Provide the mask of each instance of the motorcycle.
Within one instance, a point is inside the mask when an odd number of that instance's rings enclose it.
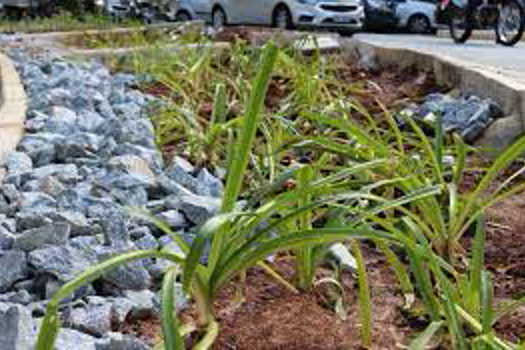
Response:
[[[505,46],[512,46],[521,40],[525,27],[525,10],[520,0],[442,0],[437,9],[436,18],[438,22],[448,24],[451,36],[456,43],[465,43],[471,36],[474,29],[494,29],[496,34],[496,39],[497,43]]]

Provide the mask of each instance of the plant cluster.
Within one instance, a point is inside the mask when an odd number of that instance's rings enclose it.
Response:
[[[220,330],[212,308],[217,291],[236,275],[242,280],[246,270],[255,265],[261,266],[278,281],[294,291],[310,290],[317,281],[316,272],[329,247],[336,242],[346,243],[356,257],[363,346],[371,346],[370,302],[365,261],[361,252],[360,241],[373,242],[388,260],[408,304],[422,305],[428,327],[408,345],[410,349],[423,349],[432,341],[442,342],[447,348],[468,349],[517,349],[519,345],[501,340],[494,330],[495,321],[517,308],[521,299],[494,310],[491,274],[484,269],[485,226],[483,213],[486,208],[524,189],[524,185],[510,186],[508,181],[495,190],[489,186],[495,178],[525,151],[525,138],[520,139],[493,162],[475,188],[465,194],[458,191],[472,150],[459,137],[444,135],[440,117],[436,118],[433,138],[427,136],[419,124],[405,115],[406,129],[401,132],[396,119],[385,107],[378,121],[358,101],[343,98],[352,88],[325,77],[330,68],[323,59],[305,66],[293,61],[289,53],[269,43],[260,54],[257,50],[243,55],[230,52],[230,65],[240,71],[220,74],[210,54],[172,62],[165,70],[158,67],[168,62],[142,61],[137,64],[141,71],[155,72],[167,89],[166,94],[174,104],[156,120],[159,142],[165,146],[181,138],[177,133],[182,129],[186,144],[208,154],[205,164],[220,164],[227,169],[227,181],[220,214],[203,225],[190,246],[160,222],[158,226],[171,234],[184,253],[183,257],[162,250],[136,251],[112,258],[84,273],[62,287],[49,303],[37,343],[37,350],[52,350],[60,325],[58,311],[61,302],[76,289],[119,265],[138,259],[153,257],[171,260],[174,265],[166,270],[162,290],[162,319],[164,339],[159,349],[184,349],[184,335],[195,332],[201,335],[193,349],[210,349]],[[179,324],[173,300],[173,287],[178,279],[187,293],[192,295],[199,313],[198,325]],[[294,70],[293,92],[277,105],[268,107],[268,86],[283,78],[283,70]],[[288,280],[275,271],[267,257],[279,252],[290,252],[295,260],[296,280]],[[194,112],[203,106],[198,101],[211,101],[210,120],[200,121]],[[290,152],[306,155],[293,164],[282,165],[282,155]],[[472,249],[468,253],[461,244],[465,234],[474,235]],[[245,106],[241,115],[232,117],[232,100]],[[201,263],[208,241],[212,246],[206,264]],[[248,203],[240,210],[236,204],[243,194]],[[256,190],[242,191],[245,183],[258,185]],[[253,83],[246,82],[246,76],[255,76]],[[260,65],[253,64],[260,56]]]
[[[0,32],[7,33],[32,33],[55,32],[81,31],[86,30],[102,30],[120,27],[135,27],[140,24],[137,20],[127,19],[117,20],[109,16],[93,13],[87,13],[80,17],[74,15],[69,12],[60,12],[49,17],[13,19],[3,18],[0,15]]]

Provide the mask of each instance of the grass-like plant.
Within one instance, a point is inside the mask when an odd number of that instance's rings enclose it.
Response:
[[[439,189],[432,186],[421,188],[404,196],[387,200],[371,193],[370,188],[380,188],[383,184],[364,186],[354,185],[354,177],[383,165],[386,161],[361,162],[326,177],[314,177],[315,172],[307,166],[297,171],[299,185],[296,189],[266,198],[257,205],[242,212],[235,211],[259,122],[265,94],[278,51],[273,45],[269,45],[264,51],[258,73],[251,90],[251,94],[228,171],[228,178],[220,215],[208,221],[200,230],[191,247],[187,246],[176,234],[174,238],[186,255],[185,259],[163,251],[137,251],[118,256],[90,269],[64,286],[49,303],[37,342],[37,350],[52,350],[59,328],[58,307],[63,299],[79,287],[94,280],[111,269],[134,260],[149,257],[172,260],[176,265],[166,271],[162,291],[164,349],[181,349],[183,329],[189,328],[178,326],[173,305],[172,292],[177,266],[183,266],[182,281],[184,290],[194,296],[199,316],[199,329],[207,329],[194,349],[210,348],[220,329],[213,315],[212,304],[217,291],[234,276],[278,251],[295,251],[300,278],[299,286],[308,290],[313,281],[320,252],[331,243],[356,239],[371,239],[401,246],[405,238],[376,229],[361,221],[324,228],[312,228],[312,216],[313,211],[333,207],[338,207],[338,203],[352,203],[367,199],[372,204],[367,214],[385,212],[435,194]],[[363,332],[365,344],[370,344],[369,301],[363,260],[359,254],[359,248],[355,244],[355,251],[359,259],[362,308],[365,322]],[[207,240],[213,241],[207,265],[200,264]],[[284,280],[274,273],[277,279],[286,284]]]
[[[127,19],[121,20],[116,20],[110,16],[95,14],[86,14],[81,17],[75,16],[67,12],[60,12],[48,18],[24,18],[20,20],[2,19],[0,26],[0,32],[40,33],[41,32],[58,32],[105,29],[109,29],[119,27],[135,27],[139,25],[139,21]]]

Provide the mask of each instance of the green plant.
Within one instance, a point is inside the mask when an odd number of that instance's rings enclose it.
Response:
[[[186,289],[193,288],[202,318],[201,321],[208,327],[208,331],[196,348],[208,349],[217,334],[218,330],[217,322],[213,318],[210,295],[209,279],[221,254],[227,247],[223,246],[228,232],[223,226],[232,215],[242,184],[242,179],[247,163],[248,157],[257,127],[259,115],[277,52],[273,45],[269,45],[266,49],[261,64],[261,69],[254,84],[254,92],[249,104],[236,150],[238,154],[234,159],[231,166],[222,208],[224,215],[208,222],[201,230],[202,234],[196,239],[191,251],[188,252],[188,248],[178,237],[174,238],[188,255],[184,260],[172,254],[159,251],[142,251],[125,254],[109,260],[87,271],[73,281],[67,284],[57,293],[49,304],[42,326],[37,343],[37,350],[47,350],[52,349],[59,329],[58,307],[62,299],[84,284],[94,280],[110,269],[135,259],[150,257],[165,258],[177,263],[184,263],[185,272],[183,276]],[[182,343],[173,308],[173,284],[176,272],[172,269],[167,272],[164,280],[163,301],[163,328],[165,336],[165,348],[170,349],[180,349]],[[197,266],[202,239],[214,232],[213,246],[208,267]],[[199,274],[194,280],[194,271]]]
[[[468,148],[459,137],[454,137],[453,151],[455,162],[454,166],[446,165],[443,160],[445,155],[453,152],[445,147],[445,137],[442,132],[440,116],[436,121],[436,134],[433,145],[418,124],[408,116],[407,120],[412,132],[400,133],[395,122],[389,123],[391,131],[378,129],[372,124],[367,130],[349,119],[330,119],[313,114],[310,119],[329,128],[325,135],[312,137],[300,142],[301,147],[306,145],[354,162],[364,160],[373,161],[381,157],[388,157],[390,161],[376,167],[368,175],[376,178],[372,183],[380,184],[390,182],[390,186],[370,186],[371,193],[380,193],[384,197],[395,197],[402,193],[407,194],[434,183],[442,190],[404,206],[397,207],[395,211],[377,213],[368,211],[366,203],[364,209],[356,202],[354,209],[342,211],[340,221],[356,221],[356,213],[366,222],[371,222],[397,237],[403,237],[403,250],[407,255],[416,290],[423,302],[432,322],[427,331],[416,341],[414,346],[428,342],[432,334],[443,328],[448,329],[455,348],[466,349],[470,345],[480,342],[485,346],[508,349],[516,347],[497,338],[486,320],[484,328],[480,326],[485,318],[489,319],[492,312],[490,304],[490,278],[487,272],[483,271],[484,231],[478,228],[471,259],[456,259],[463,251],[460,245],[460,239],[482,215],[485,209],[509,196],[525,189],[523,184],[507,189],[510,179],[493,191],[489,186],[499,173],[519,157],[525,150],[525,138],[520,139],[497,158],[471,192],[463,195],[458,193],[466,163]],[[398,278],[408,300],[414,289],[404,269],[385,242],[377,241],[377,245],[385,254]],[[468,261],[468,273],[462,275],[460,261]],[[366,305],[367,296],[362,294],[366,287],[360,287],[361,305]],[[467,338],[464,326],[477,334],[475,338]],[[345,134],[346,139],[329,136]],[[366,315],[362,322],[366,324]]]
[[[333,208],[352,211],[353,203],[366,199],[372,203],[364,216],[387,211],[435,194],[440,189],[432,186],[419,189],[405,196],[388,200],[370,193],[373,188],[378,189],[385,185],[389,185],[389,181],[364,186],[354,182],[354,176],[365,178],[367,173],[385,164],[384,160],[357,163],[326,177],[314,178],[312,169],[305,166],[298,173],[300,185],[296,189],[264,198],[258,205],[240,212],[235,210],[259,121],[263,101],[277,52],[276,48],[270,45],[264,51],[261,67],[253,87],[228,173],[228,179],[220,215],[208,221],[200,230],[191,247],[187,246],[178,236],[172,233],[174,238],[186,255],[184,259],[162,251],[142,251],[130,253],[113,258],[91,269],[63,287],[50,302],[38,339],[37,350],[47,350],[52,348],[59,328],[58,307],[62,299],[80,286],[95,279],[112,268],[135,259],[154,257],[168,259],[183,266],[182,282],[184,290],[194,296],[199,314],[199,326],[207,331],[194,348],[199,349],[209,348],[218,334],[218,324],[213,316],[212,303],[217,292],[230,278],[257,263],[261,264],[265,257],[278,251],[292,250],[297,252],[298,266],[305,266],[303,283],[306,289],[313,279],[315,267],[324,248],[334,242],[356,239],[370,239],[403,246],[406,237],[395,234],[390,234],[376,229],[357,219],[355,224],[340,223],[337,227],[312,228],[312,213],[316,210],[324,211]],[[186,328],[178,325],[174,314],[171,290],[176,272],[173,268],[168,270],[164,280],[163,299],[163,314],[164,348],[177,350],[181,345],[181,335]],[[369,308],[363,259],[359,255],[360,283],[362,291],[360,299],[364,302],[362,315],[365,320]],[[207,265],[202,265],[199,260],[203,254],[205,242],[212,239],[212,246]],[[362,334],[366,344],[370,344],[369,317]],[[273,274],[277,279],[286,284],[278,275]],[[276,212],[281,215],[274,219]],[[355,251],[360,252],[356,244]],[[260,228],[266,222],[266,227]]]
[[[25,18],[21,20],[2,20],[0,27],[0,32],[11,32],[34,33],[46,32],[87,30],[108,29],[119,27],[138,26],[138,22],[133,20],[115,21],[112,17],[95,14],[86,14],[81,19],[66,12],[61,12],[49,18]]]

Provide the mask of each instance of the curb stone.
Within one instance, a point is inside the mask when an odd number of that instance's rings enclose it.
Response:
[[[0,54],[0,183],[5,175],[5,170],[2,165],[5,156],[16,148],[24,132],[24,125],[27,107],[27,100],[25,92],[19,76],[12,62],[7,56]]]

